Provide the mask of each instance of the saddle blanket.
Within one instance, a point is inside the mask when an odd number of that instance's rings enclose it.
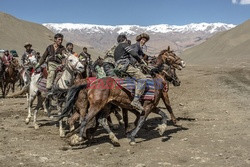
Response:
[[[47,80],[46,78],[42,78],[42,77],[38,79],[37,84],[38,90],[42,92],[47,92],[46,86]]]
[[[95,77],[89,77],[91,78],[87,78],[88,85],[88,89],[119,89],[124,88],[131,93],[132,96],[134,96],[135,92],[135,80],[131,78],[104,78],[98,79]],[[146,100],[154,100],[154,96],[156,88],[157,89],[162,89],[163,86],[161,81],[155,80],[157,79],[148,78],[142,81],[146,82],[146,87],[144,93],[141,98],[141,99]],[[115,80],[115,81],[120,87],[119,87],[112,85],[113,79]],[[92,84],[95,80],[96,81],[94,85]]]

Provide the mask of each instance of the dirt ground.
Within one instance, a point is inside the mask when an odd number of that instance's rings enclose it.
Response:
[[[32,123],[27,126],[24,121],[27,115],[27,106],[25,98],[5,99],[0,98],[0,166],[8,167],[17,166],[47,167],[58,166],[62,167],[67,166],[85,166],[89,167],[100,166],[126,166],[137,167],[148,166],[152,167],[159,166],[178,166],[182,167],[195,166],[210,166],[217,167],[225,166],[229,167],[246,166],[250,166],[250,101],[250,69],[246,67],[238,68],[215,68],[193,67],[189,66],[177,73],[182,82],[180,87],[170,87],[169,95],[174,112],[178,120],[178,126],[173,126],[169,120],[167,132],[161,137],[155,127],[160,123],[159,115],[151,114],[147,121],[147,127],[139,130],[136,146],[129,146],[129,140],[124,137],[122,128],[114,131],[120,140],[121,146],[116,148],[111,144],[106,132],[101,127],[97,132],[94,141],[91,145],[84,148],[70,147],[65,139],[59,137],[58,128],[54,125],[45,125],[49,120],[41,110],[38,119],[42,125],[37,131],[32,127]],[[161,102],[162,109],[169,115]]]

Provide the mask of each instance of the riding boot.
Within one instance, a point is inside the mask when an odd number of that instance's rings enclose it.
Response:
[[[143,111],[144,109],[142,105],[141,106],[140,98],[143,94],[145,90],[146,86],[146,82],[145,82],[140,81],[136,83],[135,88],[135,95],[133,101],[132,100],[131,104],[135,109]]]

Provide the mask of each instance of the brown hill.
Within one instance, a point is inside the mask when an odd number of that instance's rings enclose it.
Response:
[[[217,34],[203,43],[199,45],[185,51],[180,56],[189,64],[194,65],[198,65],[221,66],[250,66],[250,20],[247,21],[240,25],[230,30],[223,32]]]
[[[42,55],[48,45],[52,43],[53,43],[53,39],[54,33],[42,25],[22,20],[16,18],[8,14],[2,13],[0,11],[0,49],[10,49],[8,50],[14,49],[18,51],[19,57],[22,55],[25,49],[23,46],[25,42],[29,42],[33,44],[33,49],[40,52]],[[90,55],[91,53],[94,58],[101,55],[101,54],[92,49],[89,49]],[[74,49],[78,54],[82,51],[82,47],[77,46],[76,45]],[[65,40],[64,44],[64,46],[66,42]]]

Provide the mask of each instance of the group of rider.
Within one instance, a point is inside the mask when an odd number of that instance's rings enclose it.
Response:
[[[135,89],[135,95],[133,100],[131,104],[137,109],[144,110],[140,102],[140,98],[144,92],[146,83],[145,81],[147,77],[141,71],[137,66],[139,64],[145,63],[145,61],[148,57],[143,51],[143,47],[150,38],[148,34],[142,33],[136,37],[136,43],[131,45],[131,41],[127,39],[126,35],[122,34],[117,37],[118,44],[112,47],[106,54],[104,58],[103,65],[101,69],[105,72],[105,76],[115,76],[114,69],[125,72],[129,76],[133,78],[136,82]],[[48,72],[47,81],[46,87],[48,92],[48,95],[53,93],[53,83],[56,76],[56,72],[57,68],[63,65],[67,55],[72,54],[78,57],[82,61],[86,62],[90,64],[92,62],[91,55],[87,52],[87,48],[83,46],[83,51],[79,55],[73,51],[73,43],[70,42],[66,44],[66,48],[62,45],[63,39],[63,35],[59,33],[54,35],[54,43],[48,46],[42,56],[32,48],[32,44],[26,42],[24,46],[26,50],[22,56],[21,61],[23,66],[28,66],[28,60],[29,56],[35,56],[38,61],[37,65],[35,66],[35,70],[36,70],[46,63]],[[7,68],[13,58],[10,54],[8,50],[5,50],[1,59],[5,67]],[[32,68],[31,66],[29,70],[31,70]]]

